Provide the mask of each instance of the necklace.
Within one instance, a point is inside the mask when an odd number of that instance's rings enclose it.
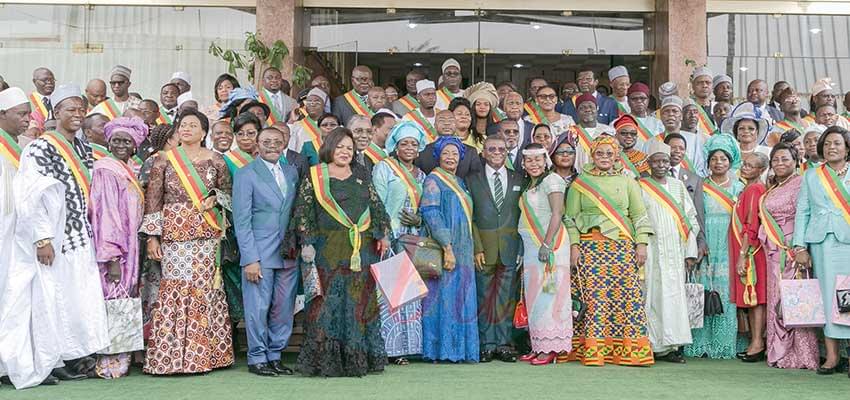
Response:
[[[729,182],[730,180],[731,179],[727,176],[725,181],[721,182],[719,182],[715,181],[713,177],[709,177],[710,180],[715,184],[722,187],[726,186]]]

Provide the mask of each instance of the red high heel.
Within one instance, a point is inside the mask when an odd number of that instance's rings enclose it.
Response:
[[[556,361],[557,353],[553,352],[549,352],[544,358],[538,358],[540,357],[534,359],[529,363],[532,365],[542,365],[551,364],[555,362]]]
[[[537,353],[533,352],[529,352],[531,353],[525,354],[523,355],[518,358],[519,361],[525,362],[529,362],[536,358],[537,357]]]

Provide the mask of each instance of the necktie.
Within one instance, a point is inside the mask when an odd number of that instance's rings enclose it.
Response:
[[[494,179],[494,187],[495,201],[497,210],[501,209],[504,199],[504,191],[500,177],[499,171],[495,171],[493,175]]]
[[[282,110],[282,107],[279,93],[276,93],[272,94],[272,99],[274,107],[278,110]]]
[[[276,164],[274,168],[273,169],[276,182],[281,192],[285,194],[285,179],[284,179],[282,171],[279,165]]]
[[[42,101],[48,114],[46,119],[49,120],[49,119],[53,119],[52,106],[51,101],[50,103],[50,98],[46,96],[42,97]]]
[[[676,168],[674,167],[670,167],[670,176],[676,178]]]

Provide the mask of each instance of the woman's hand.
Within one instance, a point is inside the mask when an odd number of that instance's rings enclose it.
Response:
[[[120,282],[122,276],[120,263],[118,259],[109,261],[107,268],[107,278],[112,282],[116,283]]]
[[[746,267],[747,255],[745,254],[741,254],[736,264],[736,272],[739,277],[741,277],[745,276],[746,272]]]
[[[390,248],[390,244],[389,240],[385,237],[377,241],[376,246],[376,250],[379,256],[383,256]]]
[[[801,267],[805,269],[810,269],[812,266],[810,255],[806,249],[797,249],[795,252],[794,261]]]
[[[301,257],[302,261],[309,264],[315,261],[315,257],[316,253],[314,247],[311,245],[303,245],[301,251]]]
[[[202,202],[202,210],[200,211],[204,212],[209,210],[215,207],[217,199],[215,195],[205,198]]]
[[[542,244],[539,248],[538,253],[538,260],[542,263],[548,263],[549,259],[550,256],[552,252],[547,246],[543,245]]]
[[[578,245],[571,245],[570,260],[570,264],[571,268],[575,269],[578,265],[580,254],[580,249]]]
[[[636,261],[638,265],[639,266],[643,266],[645,263],[647,259],[647,245],[642,243],[638,243],[636,247]]]
[[[445,270],[450,271],[454,270],[456,265],[456,260],[451,246],[446,246],[443,248],[444,254],[444,264],[443,266]]]
[[[147,257],[155,261],[161,261],[162,257],[161,245],[158,237],[152,237],[147,238]]]

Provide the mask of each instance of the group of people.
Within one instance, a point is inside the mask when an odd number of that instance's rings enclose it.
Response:
[[[236,324],[245,320],[248,370],[256,375],[362,376],[414,358],[432,362],[525,362],[536,366],[575,360],[587,365],[647,366],[659,361],[686,363],[685,357],[734,358],[781,368],[806,368],[828,375],[842,369],[840,340],[850,339],[850,317],[836,301],[836,291],[850,289],[850,268],[842,256],[850,253],[850,114],[838,114],[838,98],[827,78],[814,84],[807,112],[796,90],[779,81],[769,99],[765,81],[751,81],[745,99],[736,104],[731,79],[700,66],[693,71],[690,94],[667,81],[654,93],[620,65],[607,71],[612,96],[601,95],[594,70],[584,69],[562,91],[540,78],[530,79],[526,99],[512,83],[476,83],[463,90],[460,64],[452,58],[443,63],[437,85],[419,70],[408,73],[403,97],[393,85],[375,86],[369,67],[357,66],[351,73],[351,90],[332,99],[329,81],[320,75],[294,99],[279,69],[265,69],[259,91],[224,73],[214,82],[215,103],[203,109],[193,97],[191,75],[178,71],[161,88],[158,102],[130,92],[131,69],[118,65],[109,74],[110,97],[102,80],[59,86],[49,68],[35,69],[31,94],[16,85],[0,91],[0,350],[0,375],[18,389],[87,377],[120,378],[137,362],[150,375],[203,373],[233,365]],[[370,266],[404,250],[409,237],[434,240],[441,254],[440,274],[424,277],[427,296],[393,308],[370,271]],[[826,321],[822,328],[785,327],[780,306],[782,280],[817,277]],[[687,284],[700,282],[723,306],[693,317]],[[298,312],[303,312],[304,337],[294,370],[281,361]],[[134,335],[143,336],[144,348],[127,348]]]

